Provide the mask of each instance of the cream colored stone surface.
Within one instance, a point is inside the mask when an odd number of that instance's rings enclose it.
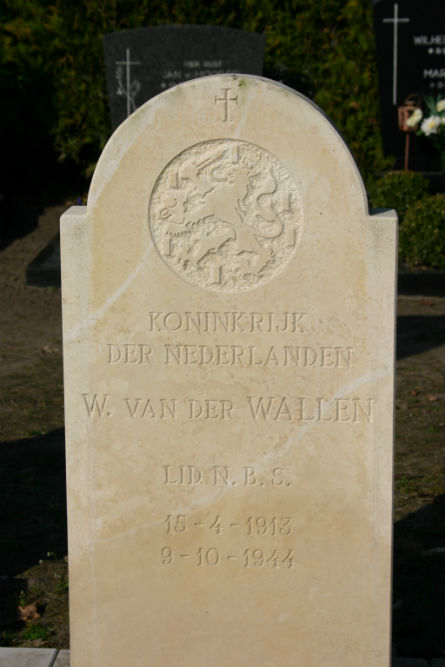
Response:
[[[394,333],[396,213],[369,214],[362,181],[346,145],[325,116],[309,100],[276,83],[255,77],[223,75],[187,82],[149,101],[119,127],[105,148],[94,175],[87,206],[70,208],[61,220],[72,666],[215,667],[375,667],[389,665],[390,623]]]

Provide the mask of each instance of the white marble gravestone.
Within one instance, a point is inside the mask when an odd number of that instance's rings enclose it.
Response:
[[[362,181],[346,145],[327,118],[308,99],[276,83],[252,76],[221,75],[186,82],[147,102],[119,127],[105,148],[95,171],[87,206],[70,208],[61,221],[70,580],[71,658],[73,666],[232,667],[370,667],[389,665],[390,625],[394,335],[396,213],[369,214]]]

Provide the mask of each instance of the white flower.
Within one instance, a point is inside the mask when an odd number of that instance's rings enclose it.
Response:
[[[414,127],[418,124],[421,119],[423,114],[422,113],[421,109],[417,108],[416,108],[407,120],[405,124],[409,127]]]
[[[441,113],[439,112],[445,111],[445,99],[442,99],[438,101],[436,105],[437,112]]]
[[[421,129],[422,133],[428,136],[432,134],[437,134],[438,128],[441,123],[441,117],[434,115],[427,118],[422,122]]]

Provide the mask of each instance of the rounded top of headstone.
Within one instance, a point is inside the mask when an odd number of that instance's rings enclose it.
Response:
[[[329,226],[335,235],[335,225],[342,224],[342,233],[355,234],[353,221],[367,214],[367,199],[361,178],[350,152],[341,136],[323,112],[304,96],[278,83],[257,76],[230,74],[195,79],[179,85],[148,101],[119,126],[105,147],[94,174],[88,200],[88,210],[93,212],[100,201],[101,210],[109,209],[109,224],[121,207],[124,227],[145,225],[141,237],[152,243],[160,258],[178,277],[195,286],[221,293],[247,291],[267,283],[283,271],[298,253],[302,238],[316,237],[319,229]]]
[[[191,80],[176,86],[154,97],[141,106],[118,127],[107,143],[98,162],[92,181],[88,203],[93,204],[111,174],[117,167],[122,157],[134,148],[134,143],[150,137],[152,147],[167,147],[175,143],[183,149],[201,141],[225,137],[235,139],[260,138],[265,147],[276,142],[279,147],[288,146],[287,151],[301,166],[307,174],[313,167],[319,175],[329,173],[334,178],[351,177],[363,201],[367,213],[366,194],[360,174],[348,147],[332,122],[316,104],[300,93],[282,84],[260,76],[237,74],[221,74]],[[344,174],[332,174],[333,158],[336,164],[341,162]],[[195,140],[190,142],[190,134]]]

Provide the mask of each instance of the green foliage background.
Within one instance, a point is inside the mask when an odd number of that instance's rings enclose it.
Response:
[[[445,267],[444,238],[445,204],[445,199],[443,193],[433,195],[426,195],[408,209],[400,227],[399,238],[399,256],[401,260],[411,266],[426,266],[444,271]]]
[[[368,194],[372,208],[388,208],[396,210],[399,218],[399,222],[402,223],[407,211],[423,197],[429,192],[429,181],[420,173],[407,170],[405,171],[390,171],[386,173],[377,180],[370,183],[368,190]]]
[[[90,173],[110,133],[101,35],[105,33],[142,26],[173,23],[212,24],[258,32],[266,34],[265,76],[282,81],[309,96],[330,116],[346,139],[364,177],[389,166],[382,156],[378,117],[378,99],[371,0],[215,0],[210,4],[200,0],[0,0],[0,88],[6,95],[0,117],[0,132],[11,141],[25,142],[37,151],[47,146],[54,149],[59,160],[72,162],[85,173]]]

